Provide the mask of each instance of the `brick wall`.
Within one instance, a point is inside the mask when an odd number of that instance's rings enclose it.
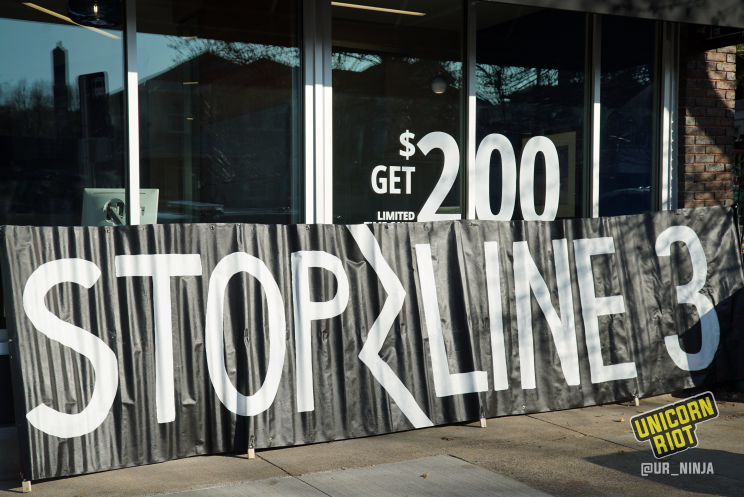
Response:
[[[702,43],[690,26],[690,32],[682,31],[681,41],[679,123],[679,207],[690,207],[733,204],[733,172],[735,84],[735,47],[726,47],[706,51],[698,48]]]

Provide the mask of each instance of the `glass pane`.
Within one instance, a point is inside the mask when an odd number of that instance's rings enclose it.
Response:
[[[419,216],[426,202],[431,214],[458,216],[461,211],[459,171],[460,155],[463,3],[458,0],[365,0],[364,5],[393,11],[370,10],[356,6],[334,6],[332,26],[333,50],[332,70],[333,82],[333,219],[335,223],[358,223],[385,220],[402,221],[431,220],[432,216]],[[428,135],[428,145],[446,146],[449,169],[444,172],[444,150],[432,147],[425,156],[418,144]],[[453,183],[444,182],[440,189],[444,200],[433,198],[432,192],[444,173],[455,179]]]
[[[83,218],[84,189],[122,189],[124,184],[122,92],[123,88],[123,52],[121,28],[101,30],[81,27],[54,15],[67,16],[66,2],[38,0],[35,4],[0,0],[0,224],[66,226],[80,225]]]
[[[137,28],[140,113],[141,187],[158,190],[157,222],[219,222],[290,223],[300,221],[300,116],[300,58],[298,28],[298,5],[296,0],[230,0],[223,2],[179,2],[142,0],[137,3]]]
[[[544,136],[550,139],[557,149],[560,181],[557,218],[582,217],[582,204],[585,94],[586,16],[580,13],[489,3],[477,3],[476,73],[476,145],[490,134],[500,134],[507,137],[514,151],[518,171],[524,147],[533,136]],[[489,188],[491,211],[495,214],[500,212],[502,193],[501,155],[495,151],[490,158]],[[535,162],[534,187],[535,209],[537,214],[542,214],[545,205],[546,175],[544,154],[538,153]],[[513,219],[522,219],[522,211],[517,190]]]
[[[599,215],[604,216],[629,215],[653,210],[652,179],[654,149],[655,22],[648,20],[603,16],[601,31],[601,76],[600,99],[601,103],[600,148]]]

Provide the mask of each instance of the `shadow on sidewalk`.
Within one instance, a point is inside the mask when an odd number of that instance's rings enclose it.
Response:
[[[744,483],[744,474],[741,469],[744,465],[744,454],[735,453],[719,450],[694,448],[663,460],[656,460],[650,453],[650,449],[647,454],[640,453],[640,457],[618,458],[615,454],[585,458],[590,462],[608,468],[623,472],[631,476],[642,478],[676,489],[697,492],[703,494],[718,495],[736,497],[741,496]],[[706,463],[698,465],[703,473],[709,467],[707,463],[711,463],[714,474],[680,474],[680,463]],[[641,464],[658,463],[651,468],[649,476],[642,476]],[[662,467],[659,463],[669,462],[669,474],[654,474],[654,470],[661,473]],[[688,464],[688,471],[693,472],[692,468]]]

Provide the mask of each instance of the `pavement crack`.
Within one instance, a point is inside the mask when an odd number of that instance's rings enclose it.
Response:
[[[562,425],[528,415],[530,418],[545,422],[552,425],[572,431],[581,435],[614,444],[620,447],[627,448],[640,452],[643,451],[637,447],[635,447],[604,438],[591,434],[582,432],[578,430]]]
[[[293,477],[295,478],[321,493],[326,496],[331,497],[331,495],[323,491],[317,487],[300,478],[301,477]]]
[[[288,476],[295,477],[295,476],[291,474],[283,468],[279,466],[271,461],[261,456],[260,454],[256,453],[256,457],[262,460],[275,467],[283,472]]]
[[[331,497],[330,494],[327,493],[318,488],[304,480],[298,476],[293,475],[283,468],[269,460],[263,457],[259,454],[256,454],[257,458],[261,459],[280,470],[290,477],[296,479],[313,488],[322,494]]]
[[[562,425],[543,419],[535,417],[531,415],[527,415],[527,417],[553,425],[557,427],[561,428],[578,433],[585,436],[591,436],[591,435],[584,433],[580,431],[567,426]]]

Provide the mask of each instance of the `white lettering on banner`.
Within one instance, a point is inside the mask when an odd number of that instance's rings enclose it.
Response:
[[[470,182],[474,198],[477,219],[507,221],[512,219],[515,207],[517,180],[517,168],[514,150],[508,138],[500,134],[490,134],[481,141],[476,154],[474,178]],[[502,180],[501,205],[498,214],[492,214],[490,202],[490,162],[493,151],[498,151],[501,158],[501,176]]]
[[[174,421],[176,417],[174,383],[173,349],[170,278],[177,276],[202,276],[202,270],[200,254],[144,254],[115,256],[115,271],[117,277],[152,277],[156,365],[156,409],[158,423],[166,423]]]
[[[587,349],[590,366],[591,378],[592,383],[597,383],[638,377],[634,362],[605,365],[602,356],[598,320],[598,316],[625,313],[623,297],[619,295],[607,297],[596,297],[591,259],[591,255],[615,254],[614,242],[612,237],[603,237],[574,240],[574,247],[575,259],[585,331]]]
[[[94,431],[107,417],[115,398],[118,388],[119,377],[117,357],[114,353],[102,340],[85,330],[61,320],[47,309],[44,300],[47,293],[55,286],[65,282],[75,283],[89,289],[101,276],[100,270],[94,263],[81,259],[61,259],[43,264],[32,273],[25,286],[23,294],[23,305],[26,315],[37,330],[48,337],[84,356],[92,365],[95,378],[92,394],[87,406],[77,414],[70,414],[57,411],[44,404],[40,404],[26,414],[29,423],[47,434],[62,438],[78,437]]]
[[[553,221],[556,217],[559,204],[560,182],[559,160],[556,148],[552,141],[548,138],[543,136],[535,136],[528,141],[523,150],[520,165],[520,204],[524,221]],[[535,207],[534,194],[534,172],[536,155],[540,152],[544,154],[546,179],[545,202],[544,210],[541,215],[537,215]]]
[[[699,352],[693,354],[682,350],[679,343],[678,335],[665,336],[664,340],[667,350],[674,363],[681,369],[688,371],[697,371],[705,368],[712,362],[720,340],[720,328],[718,318],[711,300],[699,291],[705,286],[707,271],[707,261],[700,239],[693,230],[685,226],[676,226],[665,229],[657,239],[655,248],[658,257],[669,257],[671,244],[675,242],[683,242],[687,247],[692,265],[692,278],[687,284],[676,287],[677,293],[677,300],[679,304],[692,304],[695,308],[701,323],[702,344]]]
[[[456,220],[461,219],[461,214],[441,214],[437,212],[456,180],[458,174],[460,162],[460,155],[457,143],[452,136],[443,132],[433,132],[424,136],[417,145],[424,155],[428,155],[430,151],[436,148],[442,150],[444,157],[444,166],[439,180],[419,213],[418,218],[419,222]]]
[[[488,391],[488,380],[487,373],[483,371],[450,374],[436,290],[436,280],[434,274],[430,244],[415,244],[415,250],[420,284],[421,298],[425,316],[426,330],[429,336],[429,341],[435,390],[437,397],[443,397],[461,394]]]
[[[244,416],[254,416],[268,409],[274,401],[281,378],[285,355],[286,327],[284,304],[280,290],[275,280],[262,260],[243,252],[236,252],[226,256],[217,264],[210,278],[207,301],[205,343],[208,370],[212,384],[219,399],[231,412]],[[270,347],[269,361],[264,382],[260,388],[251,396],[242,395],[233,385],[226,370],[224,352],[224,308],[226,291],[229,280],[239,272],[246,272],[255,277],[262,286],[265,293],[268,311],[269,349]]]
[[[385,340],[404,304],[406,293],[396,274],[390,267],[381,252],[378,241],[366,225],[348,225],[347,227],[358,246],[364,257],[375,271],[388,297],[380,313],[370,329],[363,347],[359,354],[360,360],[367,366],[374,377],[388,393],[415,428],[434,426],[432,422],[418,405],[414,397],[379,354]]]
[[[296,391],[298,408],[299,412],[314,411],[314,402],[312,360],[312,321],[332,318],[341,314],[346,308],[349,297],[349,282],[341,261],[338,257],[322,251],[299,251],[291,254],[293,300],[293,309],[295,326],[296,358]],[[337,291],[333,299],[323,302],[311,301],[310,296],[309,269],[313,267],[322,268],[329,271],[335,276],[337,283]]]
[[[278,284],[262,260],[241,251],[225,256],[215,267],[209,279],[206,309],[205,350],[210,381],[221,402],[234,414],[253,417],[272,406],[280,384],[286,351],[287,326],[283,298]],[[119,384],[117,356],[100,338],[59,318],[46,308],[45,297],[55,286],[69,281],[90,289],[102,275],[96,264],[82,259],[62,259],[41,265],[30,275],[23,292],[23,309],[37,331],[86,357],[92,365],[95,379],[89,404],[77,414],[66,414],[41,403],[26,414],[31,425],[48,434],[62,438],[79,437],[93,431],[104,422],[114,401]],[[579,362],[567,239],[551,240],[560,315],[552,302],[551,291],[535,263],[526,241],[513,242],[514,291],[522,390],[536,389],[535,357],[531,298],[533,294],[548,324],[567,385],[580,385]],[[313,385],[312,322],[341,315],[348,307],[351,289],[342,259],[325,251],[299,251],[290,254],[296,350],[296,391],[298,412],[315,411]],[[243,271],[255,277],[264,290],[268,312],[269,358],[263,385],[249,397],[238,392],[227,374],[224,353],[224,312],[229,280]],[[158,423],[175,421],[175,406],[170,277],[202,275],[200,254],[115,255],[114,263],[116,277],[152,277],[156,360],[156,406]],[[367,225],[346,226],[367,263],[375,271],[387,297],[367,336],[358,357],[415,428],[434,426],[413,395],[379,353],[404,306],[406,293],[401,281],[385,259],[378,241]],[[702,322],[702,347],[696,354],[682,351],[677,334],[665,337],[666,348],[676,365],[687,372],[709,367],[719,344],[720,328],[713,302],[701,292],[705,285],[708,265],[700,239],[691,228],[679,226],[666,229],[656,240],[656,252],[659,257],[669,257],[672,243],[684,242],[691,257],[692,281],[676,287],[678,304],[693,304]],[[637,377],[635,362],[604,364],[598,317],[626,312],[622,295],[597,298],[591,256],[615,253],[613,237],[574,239],[574,253],[592,384]],[[423,317],[429,340],[434,387],[437,397],[489,391],[487,371],[450,374],[439,306],[431,244],[415,244],[414,249]],[[484,242],[486,286],[495,392],[510,388],[503,318],[499,242],[488,241]],[[314,267],[331,271],[337,283],[336,295],[329,301],[313,302],[308,272]]]
[[[507,367],[501,296],[500,269],[499,260],[498,241],[484,242],[487,289],[487,296],[489,307],[489,316],[494,382],[494,391],[508,390],[508,374]]]
[[[551,301],[550,292],[531,255],[526,241],[514,242],[514,277],[518,330],[521,379],[523,389],[536,389],[530,289],[533,293],[548,323],[559,357],[562,370],[568,385],[580,385],[580,379],[578,351],[575,326],[567,244],[566,239],[552,240],[561,317],[558,316]]]

